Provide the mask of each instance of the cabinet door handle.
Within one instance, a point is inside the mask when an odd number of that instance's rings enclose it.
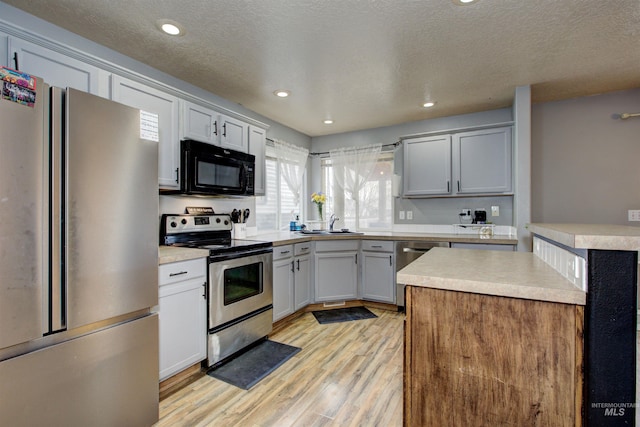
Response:
[[[218,134],[218,132],[217,121],[214,121],[213,132],[213,134],[217,136]]]
[[[222,136],[225,137],[226,137],[226,123],[224,123],[222,127],[223,129],[223,131]]]
[[[447,181],[447,192],[450,192],[450,183],[451,182]]]
[[[203,295],[202,295],[205,300],[208,299],[208,289],[207,284],[205,281],[202,286],[203,286],[204,290],[203,291]]]
[[[170,273],[169,276],[172,277],[181,275],[186,274],[189,272],[187,271],[180,271],[182,272],[174,273]]]
[[[460,191],[460,182],[458,179],[457,184],[457,189],[459,193]]]
[[[297,270],[300,271],[300,261],[298,258],[297,263]]]
[[[176,183],[179,183],[179,168],[176,168],[175,173],[176,171],[176,180],[175,178]]]
[[[390,266],[392,266],[392,256],[390,255],[389,254]]]
[[[18,55],[17,52],[14,52],[13,61],[14,59],[15,70],[19,71],[20,70],[19,67]]]
[[[358,254],[355,254],[355,264],[358,264]]]
[[[295,263],[292,259],[291,264],[291,272],[295,273],[295,268],[294,270]]]

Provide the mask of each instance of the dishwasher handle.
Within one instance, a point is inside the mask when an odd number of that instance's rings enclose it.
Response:
[[[412,248],[406,247],[401,250],[405,253],[425,253],[434,248]]]

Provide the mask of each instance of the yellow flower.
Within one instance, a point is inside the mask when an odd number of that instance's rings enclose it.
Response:
[[[311,196],[311,198],[312,202],[313,202],[320,205],[326,203],[326,195],[319,193],[314,192]]]

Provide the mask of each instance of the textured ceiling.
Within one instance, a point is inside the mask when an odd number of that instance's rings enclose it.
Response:
[[[531,84],[534,103],[640,87],[640,0],[481,0],[474,5],[457,6],[450,0],[31,0],[3,0],[9,4],[207,90],[308,135],[315,136],[510,106],[516,86]],[[185,36],[171,37],[158,32],[156,20],[171,19],[180,22],[186,30]],[[280,99],[272,94],[278,88],[292,91],[290,98]],[[427,100],[436,100],[436,106],[427,110],[420,106]],[[334,125],[323,125],[324,118],[334,119]]]

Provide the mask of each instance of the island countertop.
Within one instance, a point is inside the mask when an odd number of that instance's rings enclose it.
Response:
[[[434,248],[397,273],[397,282],[409,285],[456,291],[533,300],[581,305],[586,304],[586,293],[574,285],[531,252],[510,252],[468,249]]]
[[[636,251],[640,250],[640,227],[636,227],[619,225],[597,224],[577,224],[569,223],[547,224],[534,224],[526,226],[533,233],[572,248],[579,249],[617,250]]]

